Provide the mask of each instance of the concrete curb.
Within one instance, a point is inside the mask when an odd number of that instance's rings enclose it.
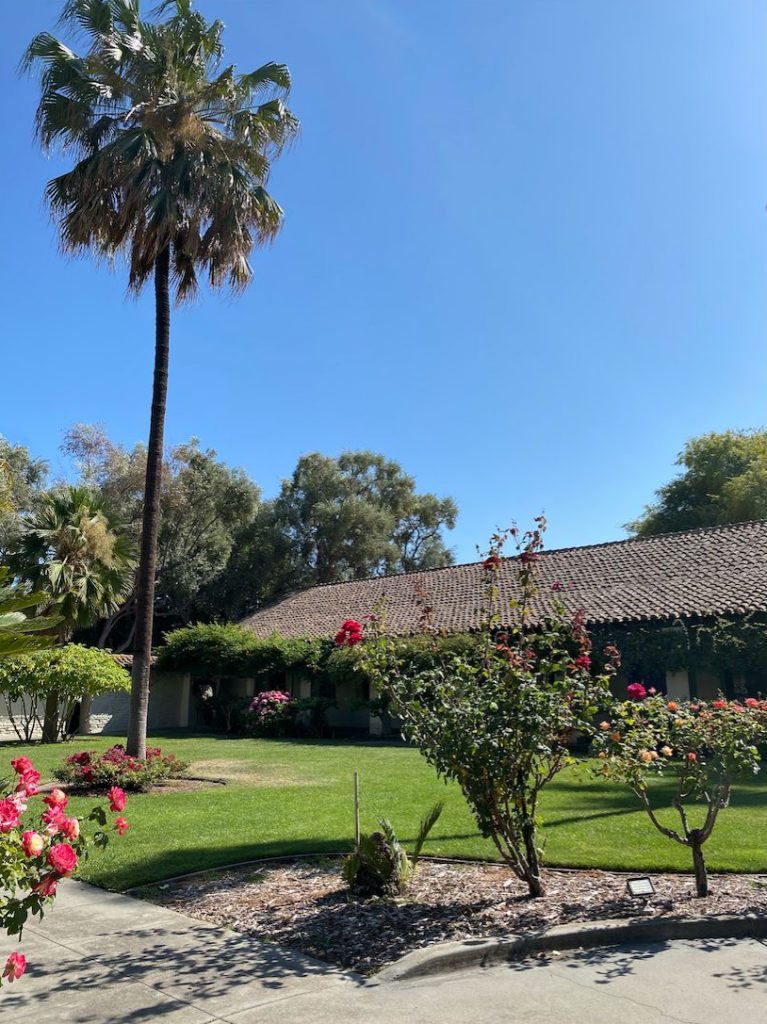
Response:
[[[384,982],[408,980],[478,966],[485,967],[540,952],[592,948],[629,943],[651,943],[679,939],[767,937],[767,915],[750,915],[744,916],[721,915],[717,916],[622,921],[612,920],[583,924],[561,925],[545,931],[497,938],[442,943],[408,953],[373,976],[374,980]]]

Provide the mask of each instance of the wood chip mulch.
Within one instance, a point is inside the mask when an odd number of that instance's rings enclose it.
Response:
[[[626,874],[590,870],[545,872],[546,898],[529,899],[524,886],[502,865],[422,861],[406,899],[352,899],[341,880],[338,861],[293,861],[288,863],[270,862],[217,872],[145,888],[138,895],[197,918],[291,948],[346,969],[369,974],[414,949],[439,942],[524,932],[566,923],[608,919],[767,913],[767,875],[720,875],[710,877],[710,896],[696,899],[690,875],[652,875],[656,891],[646,914],[640,915],[640,903],[626,894]]]

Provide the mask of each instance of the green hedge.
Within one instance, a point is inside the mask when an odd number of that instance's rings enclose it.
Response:
[[[322,677],[335,684],[351,681],[364,681],[366,677],[360,665],[359,648],[337,647],[331,639],[288,638],[275,634],[267,638],[259,638],[241,627],[234,625],[198,624],[177,630],[168,635],[165,646],[158,651],[158,668],[206,676],[257,677],[284,671],[295,671],[305,675]],[[434,662],[434,637],[418,636],[397,641],[419,668],[427,667]],[[466,652],[477,643],[471,635],[456,634],[435,639],[440,646],[458,652]]]
[[[197,624],[171,632],[157,655],[160,669],[184,671],[203,676],[265,677],[278,672],[294,671],[310,677],[320,677],[335,684],[366,679],[358,661],[359,648],[337,648],[332,639],[288,638],[276,634],[264,639],[237,625]],[[744,674],[767,667],[767,615],[751,615],[667,624],[638,624],[596,628],[591,631],[597,667],[606,644],[615,643],[621,651],[624,665],[640,664],[645,671],[707,668],[721,675],[727,672]],[[422,635],[399,639],[398,644],[419,670],[434,663],[434,645],[466,656],[477,640],[469,633],[435,637]]]

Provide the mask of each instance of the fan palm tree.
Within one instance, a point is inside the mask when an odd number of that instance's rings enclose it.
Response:
[[[39,511],[25,518],[14,563],[20,576],[46,595],[48,608],[58,616],[58,638],[61,643],[70,642],[74,629],[89,626],[118,608],[133,586],[135,567],[132,546],[126,537],[109,517],[100,498],[84,487],[69,487],[50,493]],[[44,739],[51,739],[49,732],[57,716],[58,696],[51,692],[46,705]]]
[[[164,426],[169,359],[171,282],[180,303],[195,294],[201,272],[211,285],[243,289],[252,276],[248,258],[253,246],[271,240],[281,228],[283,211],[266,190],[271,161],[297,132],[298,122],[282,102],[291,87],[287,67],[270,62],[247,74],[237,74],[233,65],[223,65],[222,22],[209,22],[192,7],[192,0],[163,0],[149,21],[140,16],[139,0],[69,0],[63,10],[62,24],[79,32],[87,47],[81,56],[49,33],[38,34],[29,46],[23,64],[42,67],[42,92],[37,114],[37,133],[43,148],[57,147],[75,155],[75,167],[47,184],[47,199],[60,227],[61,245],[67,252],[91,251],[109,258],[124,252],[128,260],[130,290],[137,292],[153,277],[156,309],[155,360],[140,558],[136,594],[136,625],[128,751],[140,757],[145,751]]]
[[[30,593],[25,587],[14,580],[11,570],[5,566],[0,566],[0,659],[21,655],[52,646],[52,634],[59,621],[57,618],[32,615],[33,610],[46,603],[46,595],[40,592]]]

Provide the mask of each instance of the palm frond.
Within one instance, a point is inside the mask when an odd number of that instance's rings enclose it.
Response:
[[[130,290],[139,291],[153,273],[158,254],[171,245],[176,296],[180,302],[194,293],[203,273],[212,285],[243,289],[253,276],[249,258],[252,248],[272,240],[282,227],[283,211],[267,190],[272,161],[298,133],[298,121],[284,103],[291,84],[287,67],[272,61],[240,76],[233,65],[223,66],[222,22],[206,20],[188,0],[164,0],[154,12],[154,22],[140,18],[138,0],[66,0],[62,23],[87,42],[82,55],[48,32],[35,36],[22,60],[23,67],[41,69],[41,95],[36,117],[37,134],[42,146],[74,151],[79,156],[72,169],[47,183],[46,198],[59,227],[62,248],[71,252],[91,251],[110,259],[122,251],[128,258]]]
[[[439,819],[444,809],[444,801],[438,801],[423,817],[420,824],[415,843],[411,860],[413,870],[415,870],[421,854],[422,850],[427,838]]]

